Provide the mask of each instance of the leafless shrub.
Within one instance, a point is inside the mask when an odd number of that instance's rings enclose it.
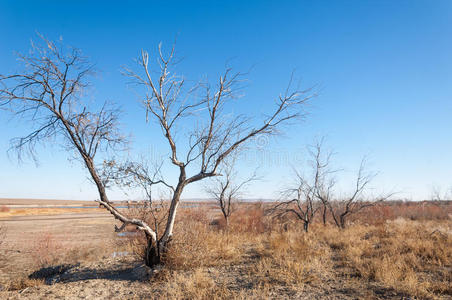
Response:
[[[316,192],[312,186],[299,174],[297,175],[299,182],[297,187],[288,189],[283,192],[284,198],[288,198],[291,200],[284,200],[280,203],[276,205],[272,208],[272,212],[278,217],[280,217],[286,214],[294,214],[297,218],[303,222],[303,228],[305,232],[308,232],[309,226],[313,221],[316,213],[320,208],[319,204],[316,198]]]
[[[331,163],[333,152],[326,152],[323,150],[324,144],[323,139],[310,148],[309,152],[311,159],[310,173],[307,175],[296,172],[296,176],[297,180],[295,186],[287,189],[282,192],[283,200],[272,208],[269,212],[279,217],[284,215],[291,214],[303,222],[305,231],[307,232],[310,224],[314,221],[316,213],[321,210],[322,212],[322,221],[326,226],[327,220],[327,213],[329,212],[335,225],[340,228],[345,228],[349,217],[365,209],[390,198],[393,194],[387,194],[375,197],[365,194],[376,173],[367,172],[365,166],[366,160],[362,159],[350,196],[346,197],[340,196],[336,189],[337,177],[339,170],[332,168]]]
[[[31,240],[32,245],[30,250],[30,254],[32,258],[34,265],[39,268],[47,267],[55,265],[61,260],[62,256],[63,248],[63,244],[59,241],[50,233],[41,233],[36,236],[32,242]]]
[[[233,161],[224,165],[223,171],[221,171],[222,176],[214,177],[213,182],[209,184],[206,188],[207,193],[218,203],[226,224],[227,228],[229,224],[229,219],[232,214],[237,208],[238,203],[243,196],[244,190],[252,181],[259,180],[255,172],[249,177],[239,181],[237,172],[234,169],[234,159]]]
[[[366,172],[365,167],[365,159],[363,159],[358,170],[353,190],[350,196],[348,197],[332,199],[330,198],[327,202],[330,211],[335,224],[340,228],[345,228],[347,223],[348,217],[353,214],[355,214],[366,208],[371,207],[388,199],[394,194],[384,194],[377,197],[366,196],[365,194],[366,190],[373,179],[377,174]]]
[[[445,191],[438,186],[433,186],[431,192],[430,200],[435,201],[441,201],[452,200],[452,187]]]
[[[333,154],[332,152],[324,153],[323,150],[323,139],[309,148],[309,154],[311,158],[311,172],[307,175],[295,170],[296,179],[295,186],[285,189],[282,193],[283,200],[269,211],[279,218],[290,213],[303,222],[304,231],[308,233],[309,225],[313,222],[317,212],[322,208],[322,219],[324,224],[326,224],[326,219],[327,207],[330,200],[335,181],[331,175],[337,171],[330,169],[330,160]]]

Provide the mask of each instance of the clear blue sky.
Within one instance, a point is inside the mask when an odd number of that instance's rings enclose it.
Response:
[[[36,30],[54,40],[62,36],[65,42],[82,49],[102,73],[95,79],[92,97],[100,101],[115,100],[128,112],[123,121],[127,131],[134,134],[134,153],[147,154],[164,149],[162,145],[151,143],[159,130],[144,123],[144,114],[135,95],[126,85],[127,79],[120,74],[121,65],[132,65],[142,47],[154,54],[159,41],[169,46],[178,35],[178,56],[184,58],[179,68],[187,77],[195,80],[207,75],[213,79],[230,59],[236,69],[245,71],[254,66],[250,75],[244,111],[258,112],[270,109],[273,100],[285,87],[293,69],[306,86],[321,84],[321,95],[312,103],[307,121],[286,131],[285,136],[266,145],[264,153],[254,150],[240,170],[245,175],[260,162],[264,162],[259,171],[266,179],[252,186],[248,196],[270,198],[289,180],[292,168],[305,159],[304,148],[317,136],[328,135],[328,145],[337,152],[337,165],[349,171],[356,169],[363,154],[370,156],[370,168],[381,173],[373,184],[377,190],[400,191],[399,196],[415,199],[428,198],[432,186],[451,187],[452,181],[452,1],[380,1],[204,1],[0,1],[0,73],[9,73],[17,69],[14,51],[28,51],[30,38],[35,38]],[[40,164],[37,168],[31,160],[20,164],[6,153],[11,138],[25,134],[30,127],[22,122],[11,121],[7,113],[0,112],[0,197],[20,197],[68,199],[94,199],[97,195],[79,164],[67,160],[67,154],[50,145],[40,148]],[[202,197],[202,184],[190,188],[184,197]],[[114,190],[110,198],[122,198],[121,193]]]

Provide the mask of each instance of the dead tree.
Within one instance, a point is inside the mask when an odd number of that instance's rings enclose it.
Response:
[[[222,171],[221,172],[222,176],[214,177],[214,182],[206,187],[206,191],[218,204],[228,228],[229,224],[229,219],[232,213],[235,211],[237,203],[243,195],[243,190],[253,181],[259,180],[255,172],[249,177],[241,181],[237,179],[238,175],[234,168],[234,160],[230,164],[226,163]]]
[[[450,200],[452,199],[452,187],[451,187],[447,190],[443,192],[440,186],[433,186],[431,190],[430,201],[437,202],[445,201]]]
[[[332,175],[338,171],[331,168],[330,163],[333,152],[329,151],[324,151],[324,137],[308,148],[308,152],[310,159],[309,172],[303,175],[296,171],[295,174],[297,179],[294,187],[288,188],[282,192],[283,200],[268,211],[279,217],[289,214],[295,215],[299,220],[303,221],[305,231],[307,232],[310,224],[312,223],[317,212],[321,210],[323,223],[326,225],[326,217],[328,209],[328,204],[332,196],[332,188],[334,187],[335,181]]]
[[[327,222],[327,211],[331,214],[334,224],[338,227],[342,229],[346,227],[347,221],[350,216],[364,209],[375,205],[389,198],[392,194],[383,195],[375,198],[365,195],[369,185],[372,180],[377,174],[365,171],[365,159],[362,160],[360,166],[353,189],[349,197],[339,197],[336,188],[336,177],[340,170],[332,168],[332,162],[333,152],[324,150],[324,140],[322,139],[309,148],[309,155],[311,159],[310,171],[307,176],[296,172],[297,182],[295,188],[290,188],[283,191],[283,200],[272,208],[269,212],[279,216],[290,214],[295,215],[299,220],[303,221],[305,232],[314,219],[316,213],[321,209],[322,215],[322,221],[325,226]]]
[[[365,196],[366,190],[371,182],[376,177],[376,173],[367,172],[365,166],[366,160],[363,159],[358,170],[353,189],[350,196],[343,198],[330,199],[327,203],[333,219],[337,227],[343,229],[346,227],[348,217],[364,209],[375,205],[390,198],[393,194],[387,194],[374,198]]]
[[[334,154],[332,151],[324,151],[324,138],[322,138],[316,142],[314,146],[311,146],[309,150],[309,154],[312,160],[311,162],[311,166],[313,170],[313,183],[316,200],[320,201],[322,205],[322,221],[325,226],[327,222],[327,218],[328,206],[331,200],[332,196],[333,189],[336,183],[336,180],[333,176],[333,174],[339,171],[331,167],[331,159]]]
[[[31,55],[18,55],[24,66],[24,71],[10,75],[0,75],[0,104],[4,107],[8,106],[19,118],[29,120],[35,129],[28,135],[13,141],[13,148],[18,150],[19,155],[25,148],[33,157],[36,145],[51,138],[64,142],[65,148],[81,160],[97,188],[99,195],[98,202],[123,224],[121,228],[127,225],[133,225],[146,234],[148,242],[146,262],[149,266],[159,263],[162,255],[166,250],[172,237],[176,214],[182,193],[187,185],[208,178],[220,175],[218,171],[225,159],[238,151],[252,139],[262,135],[275,134],[282,125],[303,115],[305,103],[312,97],[310,90],[291,90],[291,83],[283,94],[276,99],[274,111],[264,118],[260,126],[251,126],[248,118],[241,116],[228,120],[224,111],[225,104],[235,97],[242,74],[227,69],[219,79],[217,86],[213,87],[207,83],[198,85],[198,89],[203,89],[204,93],[201,98],[195,98],[191,90],[185,91],[185,81],[169,72],[174,53],[174,47],[168,58],[164,58],[160,46],[159,51],[160,72],[155,82],[148,67],[148,53],[143,51],[140,60],[143,77],[132,71],[125,72],[145,86],[147,92],[144,98],[147,115],[157,122],[170,149],[170,162],[180,171],[176,183],[172,185],[161,179],[159,183],[171,188],[171,199],[164,228],[161,237],[145,220],[129,217],[117,209],[108,199],[106,190],[112,178],[100,168],[95,156],[100,152],[119,149],[125,145],[126,140],[119,130],[119,110],[106,104],[96,110],[94,105],[89,105],[86,94],[93,68],[78,50],[41,38],[41,43],[33,44]],[[175,134],[187,129],[192,129],[187,133],[189,137],[185,145],[176,144]],[[194,117],[195,125],[179,124],[180,120],[189,120]],[[187,152],[181,154],[180,149],[187,148]]]
[[[270,209],[268,213],[273,214],[277,217],[280,217],[291,214],[295,216],[299,220],[303,222],[303,228],[305,232],[308,232],[309,226],[313,221],[317,211],[321,208],[320,204],[317,200],[317,187],[315,183],[311,183],[307,178],[296,171],[297,182],[295,187],[286,189],[282,193],[283,200]]]
[[[17,138],[12,141],[12,147],[20,155],[25,151],[35,157],[35,145],[53,139],[61,143],[68,152],[72,152],[82,163],[87,170],[99,193],[99,204],[107,209],[117,219],[125,224],[132,224],[150,236],[155,236],[155,232],[142,220],[129,218],[118,210],[108,199],[106,191],[110,180],[107,176],[103,176],[101,164],[95,159],[99,152],[122,150],[127,144],[127,140],[119,131],[119,119],[120,111],[106,102],[97,109],[95,103],[90,103],[89,98],[86,94],[90,77],[93,73],[93,68],[86,58],[82,56],[80,50],[50,41],[40,35],[40,42],[33,44],[29,55],[18,54],[24,68],[21,72],[10,75],[0,75],[0,106],[9,108],[20,120],[27,120],[34,126],[34,130],[25,137]]]
[[[172,238],[177,211],[183,191],[188,185],[202,180],[220,175],[220,169],[225,160],[239,151],[254,138],[264,135],[276,134],[278,129],[288,121],[296,119],[304,114],[305,103],[313,96],[310,90],[293,90],[291,82],[283,95],[276,98],[274,111],[264,117],[260,125],[253,126],[249,119],[244,116],[239,116],[231,118],[226,109],[231,100],[236,98],[241,88],[240,83],[243,75],[239,73],[233,73],[231,69],[227,69],[215,85],[204,82],[188,89],[185,79],[171,71],[175,56],[174,47],[166,57],[159,46],[156,65],[158,73],[155,78],[149,64],[149,54],[143,50],[138,61],[140,70],[125,69],[125,74],[131,78],[144,89],[142,100],[146,108],[146,119],[156,122],[169,149],[169,163],[177,169],[178,175],[171,185],[168,180],[161,180],[168,186],[173,186],[168,216],[165,228],[161,237],[153,240],[155,248],[160,249],[153,254],[164,254]],[[159,256],[148,260],[155,262],[161,261]]]

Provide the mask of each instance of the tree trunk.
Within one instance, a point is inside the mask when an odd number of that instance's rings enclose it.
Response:
[[[305,232],[307,233],[308,231],[309,222],[304,222],[303,227]]]
[[[146,266],[151,267],[152,267],[161,263],[161,255],[158,249],[159,249],[158,245],[157,244],[152,238],[148,238],[148,241],[145,250],[144,259]]]
[[[346,215],[341,215],[340,218],[340,227],[341,229],[345,229],[346,225]]]
[[[322,214],[323,225],[326,225],[326,218],[327,208],[325,204],[323,206],[323,216]]]

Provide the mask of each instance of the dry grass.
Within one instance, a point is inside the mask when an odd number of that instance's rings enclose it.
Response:
[[[379,222],[379,225],[352,225],[344,230],[316,223],[307,235],[301,230],[301,224],[294,223],[284,229],[264,217],[261,206],[257,206],[254,212],[249,206],[244,208],[231,219],[231,226],[225,230],[221,222],[215,222],[216,226],[211,226],[206,218],[200,218],[198,211],[192,218],[189,211],[184,212],[180,218],[171,250],[166,260],[167,268],[171,271],[165,275],[165,280],[172,281],[171,292],[177,298],[181,295],[192,295],[192,286],[198,286],[193,298],[213,297],[217,294],[202,294],[212,290],[212,278],[206,278],[205,268],[233,265],[241,265],[246,274],[254,283],[248,294],[279,286],[294,288],[305,285],[316,284],[339,276],[353,284],[361,285],[367,282],[405,295],[423,298],[434,298],[452,294],[452,224],[449,220],[414,221],[399,218],[394,221]],[[220,293],[223,289],[219,282],[213,289]],[[241,291],[237,293],[229,297],[239,297]],[[202,281],[205,285],[197,285],[197,281]]]
[[[451,226],[450,222],[439,223],[431,221],[427,221],[423,223],[399,219],[397,221],[378,226],[367,226],[355,225],[342,232],[336,232],[328,228],[318,233],[335,252],[338,261],[345,266],[350,268],[349,275],[378,282],[389,288],[419,297],[431,297],[442,294],[452,295],[451,283],[452,251]]]
[[[5,218],[15,216],[21,216],[42,215],[55,215],[75,213],[95,213],[104,212],[104,210],[97,208],[9,208],[5,206],[5,210],[0,209],[0,218]]]
[[[37,235],[33,241],[31,241],[32,245],[30,255],[36,268],[41,268],[56,265],[60,262],[62,254],[66,253],[68,249],[64,249],[61,241],[56,240],[52,234],[48,233],[42,233]]]
[[[379,219],[372,217],[372,225],[367,218],[357,218],[343,231],[330,224],[325,226],[317,221],[313,224],[309,233],[303,233],[302,224],[289,219],[284,225],[265,215],[263,204],[240,205],[239,210],[231,217],[229,228],[222,222],[217,212],[207,208],[181,209],[178,213],[174,236],[169,252],[164,259],[165,267],[147,283],[142,283],[152,291],[147,298],[194,299],[232,299],[293,298],[311,292],[314,298],[321,289],[342,290],[343,285],[347,285],[347,296],[354,298],[375,297],[376,293],[396,293],[398,297],[445,298],[452,297],[452,221],[439,216],[439,211],[429,218],[427,217],[415,220],[411,218],[395,218],[387,213]],[[101,253],[110,250],[111,244],[97,249],[91,254],[80,248],[69,247],[51,235],[37,235],[34,241],[33,254],[36,267],[100,259]],[[117,246],[126,251],[134,251],[139,255],[142,250],[142,235],[124,237]],[[10,280],[7,289],[17,289],[42,284],[42,281],[35,281],[19,276]],[[409,206],[400,208],[406,216],[418,209]]]
[[[7,291],[13,291],[22,290],[26,288],[32,287],[39,286],[44,284],[44,279],[30,279],[25,275],[24,275],[12,278],[8,281],[3,284],[3,289]]]

